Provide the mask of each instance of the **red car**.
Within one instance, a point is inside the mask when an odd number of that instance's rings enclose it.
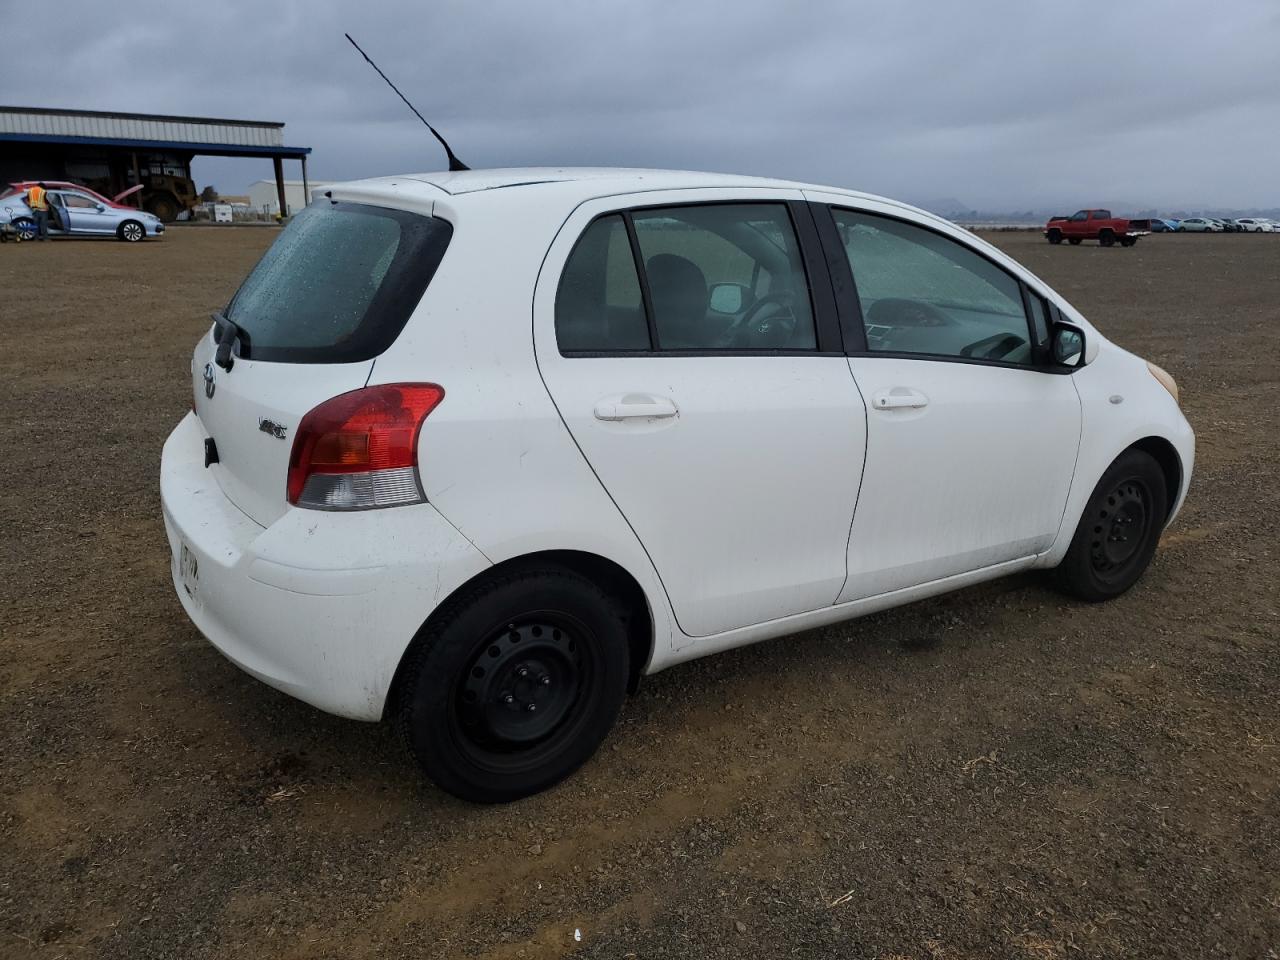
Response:
[[[1109,210],[1101,209],[1082,209],[1068,217],[1052,217],[1043,232],[1051,244],[1060,244],[1064,239],[1074,246],[1086,239],[1095,239],[1103,246],[1111,246],[1117,243],[1126,247],[1133,246],[1141,236],[1148,234],[1149,230],[1140,228],[1150,223],[1114,217]]]
[[[25,196],[26,192],[32,187],[42,183],[50,190],[71,189],[90,195],[106,206],[124,210],[136,210],[135,206],[121,202],[128,197],[144,188],[140,185],[136,185],[119,194],[113,199],[109,199],[89,188],[72,182],[51,180],[37,181],[33,180],[10,183],[7,189],[0,193],[0,201],[15,195]]]

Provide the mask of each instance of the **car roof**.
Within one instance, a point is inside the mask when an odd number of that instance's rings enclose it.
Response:
[[[778,179],[709,172],[632,168],[582,167],[524,167],[475,170],[413,173],[331,185],[336,188],[349,188],[358,185],[363,188],[398,187],[419,183],[454,197],[496,190],[525,189],[556,184],[558,196],[580,202],[599,197],[646,191],[723,187],[740,187],[823,190],[862,199],[879,200],[904,207],[900,202],[842,188]]]

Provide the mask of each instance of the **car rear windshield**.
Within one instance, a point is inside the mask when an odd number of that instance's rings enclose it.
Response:
[[[448,246],[453,227],[445,220],[382,207],[324,200],[315,202],[294,217],[244,281],[223,314],[240,328],[239,355],[256,360],[303,363],[334,363],[367,360],[380,354],[395,340],[424,293]]]

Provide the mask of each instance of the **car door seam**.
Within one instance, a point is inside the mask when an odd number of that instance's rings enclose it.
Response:
[[[599,486],[629,529],[648,561],[663,592],[675,623],[681,633],[689,637],[680,623],[675,606],[661,573],[648,548],[596,470],[571,429],[546,379],[537,350],[537,297],[550,253],[565,226],[581,206],[591,201],[583,201],[571,210],[560,225],[543,255],[535,278],[533,294],[530,301],[530,345],[536,371],[552,406],[566,433]],[[672,649],[679,649],[672,639]]]
[[[851,358],[846,357],[846,366],[862,404],[864,421],[863,452],[862,462],[846,544],[845,561],[845,576],[840,588],[831,605],[838,605],[848,586],[850,573],[849,557],[852,546],[853,531],[858,509],[861,503],[861,491],[865,477],[867,464],[870,454],[870,427],[868,405],[854,371]]]
[[[1068,378],[1075,393],[1077,402],[1077,441],[1071,476],[1062,508],[1058,529],[1053,539],[1040,556],[1045,556],[1052,552],[1060,541],[1067,516],[1067,511],[1076,482],[1083,439],[1084,402],[1073,376]]]

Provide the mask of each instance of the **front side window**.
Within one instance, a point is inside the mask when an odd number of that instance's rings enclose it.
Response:
[[[638,210],[631,215],[647,282],[658,350],[711,349],[727,350],[816,349],[816,336],[808,285],[796,237],[786,206],[778,203],[739,203]]]
[[[843,210],[832,211],[855,280],[869,350],[1028,364],[1032,362],[1028,324],[1018,281],[970,248],[938,233],[891,218]]]
[[[1073,222],[1081,222],[1086,220],[1088,216],[1088,211],[1079,211],[1068,218]]]

